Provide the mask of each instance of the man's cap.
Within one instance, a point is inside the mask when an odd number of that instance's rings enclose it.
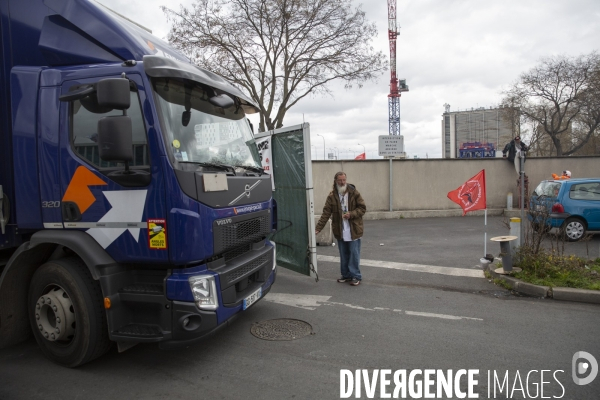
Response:
[[[515,139],[516,140],[520,140],[520,136],[516,136]]]
[[[571,172],[568,170],[564,170],[563,172],[563,176],[564,175],[570,178],[571,176]]]

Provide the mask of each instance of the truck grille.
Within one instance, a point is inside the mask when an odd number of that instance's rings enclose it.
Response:
[[[227,283],[233,283],[239,278],[260,266],[264,264],[268,261],[268,257],[261,257],[256,259],[231,273],[227,275]]]
[[[214,238],[214,248],[216,254],[239,247],[246,244],[255,242],[267,235],[271,232],[271,216],[268,210],[257,213],[246,216],[240,216],[231,218],[232,222],[224,225],[219,225],[215,222],[213,226]]]
[[[225,262],[229,261],[235,258],[248,252],[252,249],[252,245],[251,244],[247,244],[247,245],[242,246],[229,251],[223,254],[223,259],[224,257]]]
[[[265,223],[265,219],[266,218],[262,217],[247,221],[236,224],[231,225],[225,228],[222,233],[224,237],[224,240],[228,243],[235,243],[257,234],[261,234],[261,226]]]

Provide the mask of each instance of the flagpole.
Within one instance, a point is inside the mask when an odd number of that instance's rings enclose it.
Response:
[[[484,252],[484,257],[488,256],[487,255],[487,207],[484,211]]]

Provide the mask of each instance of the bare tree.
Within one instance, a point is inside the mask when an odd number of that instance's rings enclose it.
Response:
[[[550,137],[545,132],[542,126],[535,121],[528,120],[524,120],[521,129],[524,133],[522,135],[529,144],[529,149],[528,154],[531,156],[551,156],[554,152],[554,145]]]
[[[524,142],[529,145],[529,149],[528,154],[534,156],[548,156],[552,155],[554,147],[547,134],[545,135],[537,122],[524,118],[519,108],[503,104],[501,107],[501,117],[512,130],[512,137],[520,136]]]
[[[386,69],[385,56],[373,49],[370,43],[377,33],[375,23],[369,23],[360,7],[352,9],[350,0],[197,0],[190,10],[182,6],[178,12],[162,6],[172,24],[168,39],[170,43],[184,52],[198,65],[219,74],[229,81],[243,88],[260,106],[260,131],[281,128],[286,112],[308,94],[329,93],[328,84],[335,80],[344,80],[347,88],[355,83],[362,87],[363,82],[373,79]]]
[[[547,135],[552,144],[557,156],[569,155],[575,153],[585,145],[598,129],[600,122],[600,102],[597,95],[597,84],[600,67],[600,58],[596,52],[587,55],[583,55],[575,58],[563,56],[544,58],[539,65],[521,75],[519,79],[511,88],[504,92],[504,103],[519,110],[523,122],[529,122],[537,125],[535,129],[541,150],[546,144],[543,135]]]
[[[600,61],[590,76],[588,87],[582,92],[577,101],[581,111],[573,121],[572,134],[574,143],[580,143],[575,150],[577,154],[586,155],[595,155],[600,154],[600,148],[599,144],[600,134]]]

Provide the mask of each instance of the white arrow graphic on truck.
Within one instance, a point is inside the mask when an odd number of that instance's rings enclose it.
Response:
[[[97,223],[127,222],[134,223],[141,222],[147,193],[147,190],[137,190],[133,191],[108,191],[102,192],[109,202],[112,207]],[[98,228],[88,229],[86,232],[91,236],[104,248],[106,248],[123,233],[128,230],[136,241],[139,242],[139,238],[140,228],[131,228],[120,227],[116,228]]]

